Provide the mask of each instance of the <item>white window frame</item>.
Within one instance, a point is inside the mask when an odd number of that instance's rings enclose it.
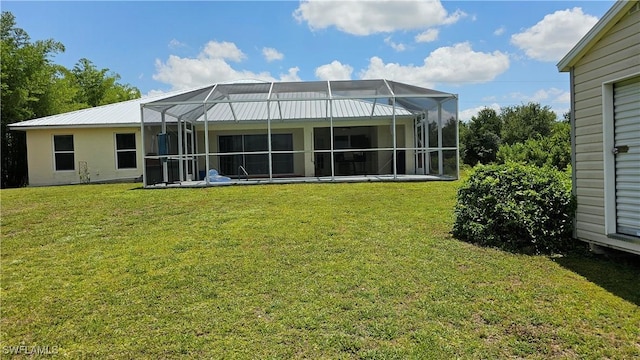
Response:
[[[52,137],[53,168],[54,172],[76,172],[75,161],[76,157],[75,156],[75,136],[72,134],[53,134]],[[57,165],[56,156],[58,154],[72,154],[74,158],[72,164],[72,169],[59,170]],[[71,136],[73,144],[73,149],[69,151],[70,150],[64,150],[60,151],[56,150],[56,143],[55,138],[59,136]]]
[[[130,170],[137,169],[139,164],[137,153],[138,145],[137,137],[135,132],[119,132],[114,134],[114,138],[115,160],[115,170]],[[120,167],[118,160],[118,154],[125,152],[132,152],[135,154],[135,158],[136,166],[134,167]],[[118,140],[117,142],[118,135],[134,135],[134,143],[135,145],[134,149],[118,149]]]
[[[639,76],[640,71],[623,77],[610,80],[602,83],[602,108],[603,130],[603,147],[604,191],[604,204],[605,234],[608,236],[625,236],[617,234],[616,192],[615,189],[616,178],[615,171],[615,156],[612,151],[615,145],[614,102],[614,84]]]

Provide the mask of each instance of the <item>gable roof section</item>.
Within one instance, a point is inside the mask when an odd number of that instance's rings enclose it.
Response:
[[[601,39],[606,35],[609,30],[635,6],[640,6],[638,0],[630,1],[618,0],[584,37],[583,37],[557,65],[558,70],[561,72],[567,72]]]
[[[143,97],[136,99],[69,112],[10,124],[9,128],[13,130],[21,130],[56,127],[91,127],[140,126],[140,108],[143,103],[181,94],[193,90],[191,89]]]

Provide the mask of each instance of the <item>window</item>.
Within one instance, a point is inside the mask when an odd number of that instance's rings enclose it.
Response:
[[[267,134],[259,134],[257,135],[235,135],[219,136],[219,146],[220,152],[245,152],[245,154],[225,155],[220,157],[220,173],[229,176],[234,176],[239,175],[238,170],[241,164],[250,175],[265,175],[269,173],[268,154],[251,154],[251,152],[268,152]],[[273,174],[289,174],[293,173],[293,154],[272,154],[272,167]],[[272,134],[272,151],[293,151],[293,143],[292,134]]]
[[[137,164],[136,160],[137,156],[136,149],[136,141],[134,132],[129,134],[116,134],[116,165],[117,169],[133,169],[137,168]]]
[[[55,171],[64,171],[75,170],[74,163],[74,148],[73,135],[54,135],[54,151]]]

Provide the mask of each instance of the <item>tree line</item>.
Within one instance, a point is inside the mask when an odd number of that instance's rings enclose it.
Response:
[[[552,167],[562,171],[567,170],[571,163],[571,151],[569,114],[565,114],[563,119],[558,120],[556,114],[547,106],[542,106],[536,102],[521,105],[504,107],[499,112],[490,108],[483,109],[467,123],[460,123],[459,132],[461,161],[465,164],[472,166],[479,164],[500,164],[510,162],[516,162],[539,167]]]
[[[52,57],[65,51],[64,45],[52,39],[32,41],[25,30],[17,27],[15,16],[9,12],[2,12],[0,26],[1,56],[0,84],[1,156],[1,188],[23,186],[27,184],[26,136],[24,132],[8,130],[8,124],[91,107],[140,98],[140,90],[128,84],[119,83],[120,76],[106,68],[100,69],[88,59],[82,58],[70,69],[53,62]]]

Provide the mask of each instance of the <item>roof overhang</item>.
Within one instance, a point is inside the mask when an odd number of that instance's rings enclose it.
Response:
[[[634,1],[617,1],[586,35],[583,37],[557,65],[559,72],[567,72],[616,24],[624,16],[635,7],[640,7],[640,2],[636,0]]]
[[[9,124],[8,127],[12,130],[19,131],[42,130],[65,129],[83,129],[112,128],[140,128],[140,123],[138,122],[136,123],[115,123],[93,124],[80,124],[72,125],[74,124],[62,125],[44,125],[24,126]]]

